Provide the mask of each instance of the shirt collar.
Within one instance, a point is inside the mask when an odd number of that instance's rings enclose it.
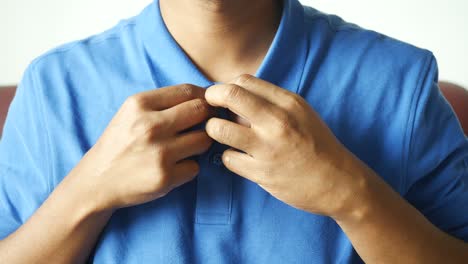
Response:
[[[185,53],[170,34],[160,13],[159,0],[155,0],[137,19],[137,29],[143,42],[144,53],[156,87],[161,87],[183,83],[189,83],[204,87],[212,85],[211,81],[206,78]],[[297,0],[283,0],[283,7],[281,21],[272,43],[255,76],[275,84],[293,92],[297,92],[299,87],[307,53],[306,41],[304,29],[304,8]]]

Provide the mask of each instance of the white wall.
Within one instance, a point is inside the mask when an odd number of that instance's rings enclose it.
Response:
[[[0,0],[0,85],[17,83],[20,79],[24,70],[33,59],[52,48],[64,43],[89,36],[100,32],[115,25],[120,19],[129,17],[138,14],[151,0]]]
[[[468,0],[303,0],[302,2],[325,12],[337,14],[346,20],[366,28],[375,30],[396,38],[430,50],[434,53],[438,61],[440,79],[448,80],[462,85],[468,89]]]
[[[125,18],[136,14],[152,0],[0,0],[0,84],[13,84],[18,82],[25,68],[31,60],[49,49],[62,43],[85,37],[91,34],[97,33],[116,24],[120,18]],[[325,12],[338,14],[346,20],[431,50],[434,52],[439,62],[441,79],[450,80],[468,87],[468,17],[468,0],[462,0],[343,0],[302,0],[303,3],[314,7]]]

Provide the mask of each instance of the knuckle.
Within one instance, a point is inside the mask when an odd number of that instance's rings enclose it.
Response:
[[[296,94],[292,94],[290,95],[285,97],[284,100],[285,108],[288,110],[293,110],[300,109],[302,105],[302,98]]]
[[[192,101],[192,105],[191,106],[193,111],[197,113],[202,113],[207,111],[208,109],[208,107],[206,101],[202,99],[196,99]]]
[[[186,84],[181,84],[179,87],[181,93],[185,96],[189,98],[194,97],[195,95],[195,86],[191,84],[185,83]]]
[[[227,139],[229,136],[229,132],[225,124],[222,123],[216,120],[210,120],[209,125],[210,132],[220,138],[222,138]]]
[[[151,127],[152,130],[157,131],[161,130],[166,126],[167,122],[167,118],[165,117],[161,114],[157,115],[156,116],[152,122]]]
[[[248,74],[242,74],[235,78],[234,83],[240,86],[245,85],[252,80],[253,76]]]
[[[241,87],[237,85],[229,84],[228,85],[224,95],[227,100],[231,101],[235,101],[239,98],[241,91]]]
[[[228,141],[230,140],[231,136],[230,130],[228,129],[227,125],[223,124],[219,124],[217,130],[218,128],[218,133],[220,137]]]
[[[124,103],[125,108],[129,109],[132,111],[136,112],[140,112],[144,110],[145,108],[146,101],[144,97],[140,94],[136,94],[127,98],[125,102]]]

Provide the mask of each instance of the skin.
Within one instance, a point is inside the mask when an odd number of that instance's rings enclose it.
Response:
[[[7,263],[83,263],[93,247],[99,234],[115,210],[160,198],[173,189],[193,179],[200,167],[188,157],[205,152],[214,140],[232,146],[223,155],[223,161],[228,169],[258,184],[274,196],[297,209],[332,217],[343,229],[360,255],[366,263],[461,263],[468,258],[468,244],[449,236],[437,229],[387,185],[371,170],[341,144],[309,105],[300,97],[274,85],[247,75],[228,81],[239,72],[253,73],[266,52],[276,29],[275,24],[277,13],[271,1],[263,1],[179,0],[161,1],[161,7],[166,24],[179,44],[211,79],[228,83],[211,87],[206,90],[192,85],[180,85],[153,90],[135,95],[126,100],[97,142],[26,223],[0,243],[0,261]],[[233,121],[219,119],[212,116],[212,106],[229,108],[235,114]],[[183,132],[186,128],[208,119],[205,131]],[[211,66],[223,60],[229,61],[221,69]],[[176,22],[177,17],[186,17],[190,23]],[[197,38],[199,32],[204,32],[209,38]],[[258,16],[259,10],[267,10],[268,15]],[[251,42],[248,37],[257,36],[259,41]],[[206,45],[214,50],[197,48]],[[185,26],[187,37],[183,36]]]
[[[228,0],[178,0],[174,1],[162,0],[160,6],[162,15],[168,30],[192,61],[209,80],[220,82],[227,82],[242,74],[254,74],[263,60],[274,37],[281,18],[281,9],[278,1],[266,0],[257,0],[253,1],[243,0],[232,1]]]

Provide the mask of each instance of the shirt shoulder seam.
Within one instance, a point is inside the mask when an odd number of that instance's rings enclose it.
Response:
[[[39,94],[36,89],[40,90],[42,94],[45,94],[43,88],[40,84],[37,77],[36,70],[36,63],[31,64],[31,78],[33,89],[31,89],[33,94],[33,100],[36,100],[39,109],[38,111],[38,115],[41,120],[42,121],[38,123],[43,125],[45,133],[45,153],[46,165],[47,169],[46,174],[48,178],[48,188],[47,193],[50,194],[53,188],[53,179],[55,179],[55,172],[54,167],[51,163],[51,154],[52,150],[51,145],[51,137],[46,118],[45,117],[45,111],[44,102],[39,98]]]
[[[305,18],[310,22],[312,22],[318,20],[325,20],[330,30],[335,31],[333,32],[346,31],[353,31],[364,30],[364,29],[355,24],[350,23],[345,21],[342,22],[344,22],[341,26],[331,23],[330,18],[330,16],[336,16],[329,14],[323,13],[319,11],[312,8],[316,13],[312,15],[305,15]],[[306,6],[307,8],[311,8],[311,7]]]
[[[410,175],[409,166],[413,144],[414,130],[418,112],[421,103],[421,99],[423,92],[424,81],[429,73],[433,58],[431,53],[427,51],[427,55],[424,62],[423,71],[421,71],[415,88],[412,94],[410,102],[410,112],[407,118],[406,123],[406,130],[404,136],[402,154],[402,162],[403,166],[402,167],[401,190],[405,195],[409,188],[408,188],[406,180]]]
[[[116,32],[107,32],[109,33],[104,32],[100,34],[95,35],[68,43],[51,50],[45,53],[41,56],[32,61],[36,64],[46,58],[58,54],[67,53],[73,49],[77,46],[84,43],[97,44],[104,42],[111,39],[119,39],[122,37],[117,34],[121,32],[129,27],[136,25],[136,21],[131,20],[120,24],[115,27]]]

